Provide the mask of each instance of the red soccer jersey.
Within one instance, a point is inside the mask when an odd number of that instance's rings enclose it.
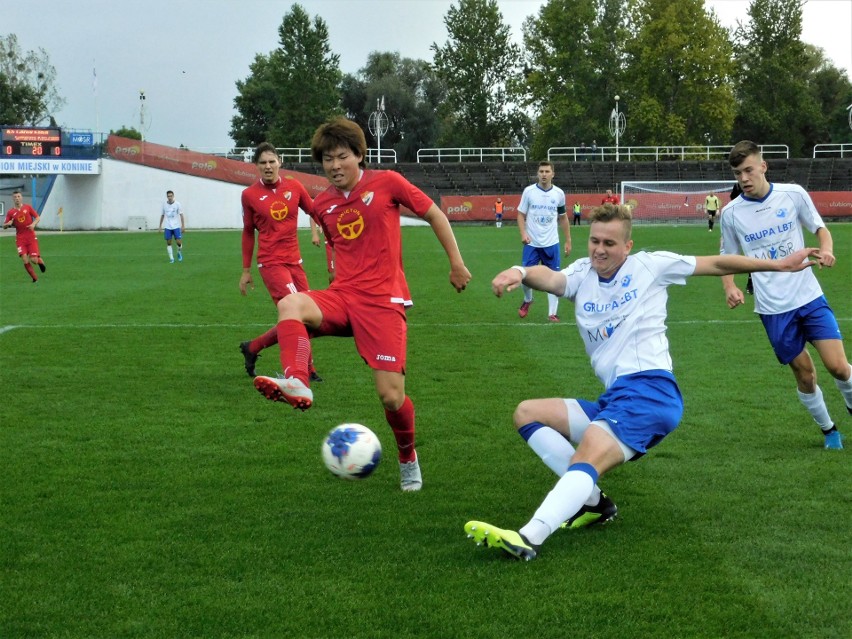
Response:
[[[37,213],[29,204],[24,204],[18,209],[12,208],[7,213],[3,225],[7,224],[11,221],[16,230],[18,236],[30,234],[35,234],[34,230],[28,228],[38,217]]]
[[[330,288],[348,290],[360,295],[379,296],[392,302],[410,304],[410,295],[403,269],[400,224],[400,205],[404,206],[422,218],[433,204],[432,200],[398,173],[388,170],[367,170],[347,198],[337,187],[330,186],[314,200],[316,216],[334,250],[335,276]]]
[[[615,205],[619,205],[620,201],[618,195],[614,194],[610,196],[605,196],[602,200],[602,205],[609,203]]]
[[[275,184],[267,185],[260,179],[242,192],[243,224],[242,247],[243,268],[250,268],[255,241],[255,231],[257,231],[257,264],[300,264],[302,260],[297,235],[298,211],[299,207],[312,216],[314,209],[312,201],[303,185],[296,180],[280,178]]]

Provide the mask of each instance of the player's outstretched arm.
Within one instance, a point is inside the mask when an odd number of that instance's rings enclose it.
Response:
[[[492,280],[492,290],[497,297],[502,297],[505,292],[510,292],[519,287],[522,283],[536,290],[552,293],[561,296],[565,290],[566,282],[564,274],[559,271],[553,271],[548,266],[539,265],[528,267],[512,267],[501,272]]]
[[[696,264],[695,275],[705,275],[722,276],[759,271],[796,272],[812,267],[819,262],[808,259],[815,256],[819,260],[819,248],[806,248],[795,252],[780,260],[766,259],[759,259],[736,255],[696,256]]]

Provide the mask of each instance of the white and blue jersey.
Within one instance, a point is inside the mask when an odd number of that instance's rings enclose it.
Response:
[[[181,228],[181,220],[180,218],[182,211],[180,203],[176,201],[170,203],[167,201],[162,204],[163,226],[164,230]]]
[[[667,287],[674,284],[683,285],[696,269],[695,257],[660,251],[656,252],[640,252],[629,256],[613,278],[603,281],[592,268],[590,258],[579,259],[562,271],[566,279],[566,287],[563,296],[574,301],[577,325],[595,373],[608,390],[621,376],[650,371],[673,371],[665,325],[667,299]]]
[[[530,240],[530,246],[539,248],[559,245],[559,240],[557,220],[559,215],[565,215],[565,196],[563,190],[553,185],[547,190],[542,189],[537,182],[524,189],[518,209],[519,213],[525,215],[526,224],[525,228]]]
[[[805,246],[802,227],[813,233],[825,225],[807,192],[799,184],[772,184],[766,196],[760,199],[752,199],[743,194],[723,208],[720,224],[721,228],[721,254],[739,254],[762,259],[781,259]],[[777,314],[795,310],[822,296],[823,292],[811,268],[796,273],[768,272],[753,272],[755,311],[760,314]]]

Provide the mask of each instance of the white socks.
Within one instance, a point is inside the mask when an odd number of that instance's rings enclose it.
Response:
[[[540,545],[568,519],[579,511],[591,494],[595,486],[596,479],[583,469],[572,469],[565,473],[550,492],[534,514],[532,519],[519,531],[532,545]],[[573,467],[591,467],[587,464],[578,464]]]
[[[530,447],[558,477],[562,477],[567,470],[575,451],[571,443],[555,430],[546,426],[538,429],[529,438],[527,442]]]
[[[844,398],[847,408],[852,408],[852,365],[850,368],[850,377],[845,381],[835,379],[835,383]]]
[[[548,315],[553,316],[558,315],[558,311],[559,297],[550,293],[547,294],[548,302]]]
[[[809,394],[803,393],[797,389],[798,396],[801,402],[806,408],[823,431],[829,431],[834,425],[829,415],[823,396],[821,389],[817,386],[814,393]]]

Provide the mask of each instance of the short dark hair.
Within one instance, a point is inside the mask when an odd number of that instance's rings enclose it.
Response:
[[[553,168],[554,170],[554,163],[548,160],[543,160],[539,162],[538,166],[540,167],[545,166],[550,166],[552,170]]]
[[[166,193],[167,196],[171,194],[172,195],[174,195],[174,192],[171,190],[167,190]]]
[[[350,149],[353,153],[361,157],[359,164],[360,168],[365,168],[367,145],[363,130],[358,124],[344,117],[335,117],[320,125],[315,132],[311,144],[312,157],[317,162],[321,162],[324,154],[341,147]]]
[[[12,194],[21,194],[22,196],[22,192],[21,189],[17,188],[13,190]]]
[[[733,168],[738,166],[751,155],[755,155],[762,156],[759,145],[749,140],[742,140],[734,145],[729,154],[728,162]]]
[[[259,160],[261,155],[265,152],[271,152],[278,156],[277,150],[274,145],[269,142],[263,142],[258,144],[254,151],[253,156],[253,163],[257,164]]]

